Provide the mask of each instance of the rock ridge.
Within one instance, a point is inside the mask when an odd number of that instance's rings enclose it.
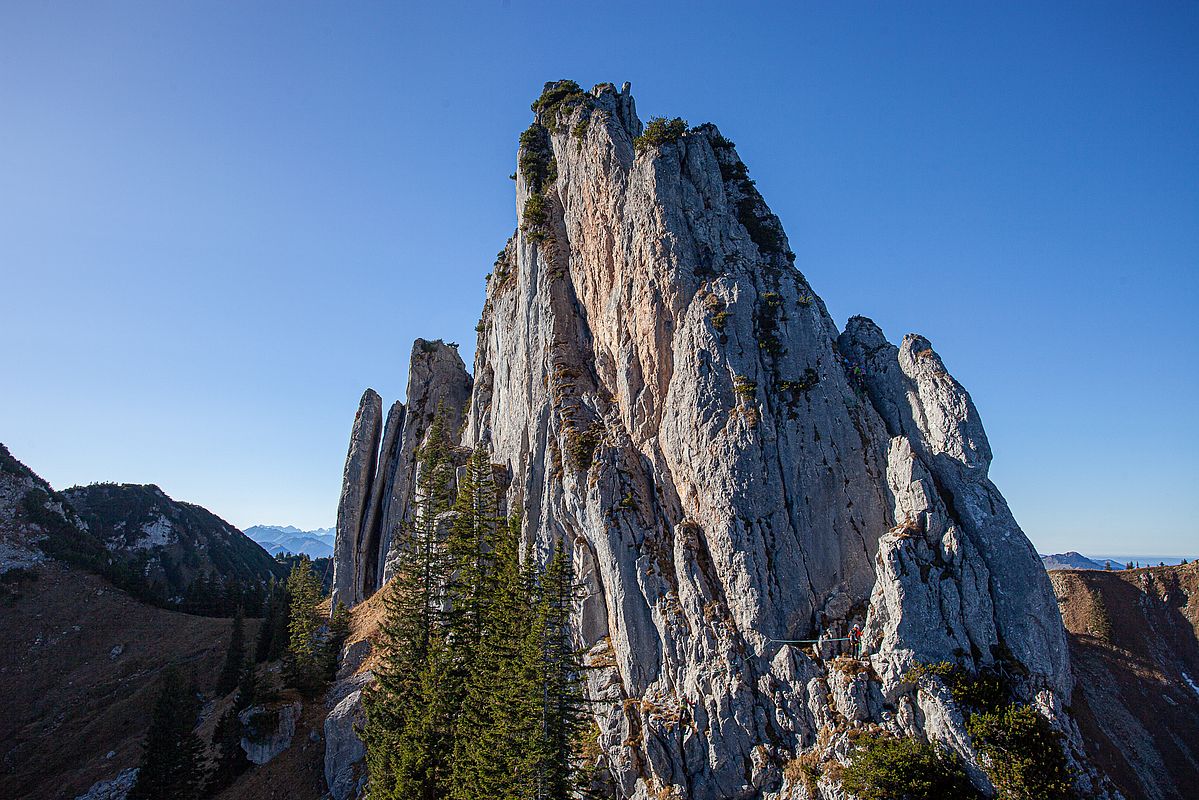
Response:
[[[1067,711],[1073,680],[1052,587],[1037,555],[987,474],[992,454],[976,408],[925,338],[910,334],[893,346],[871,320],[855,316],[841,332],[801,270],[780,222],[755,186],[734,145],[714,125],[638,119],[629,85],[598,84],[589,91],[559,80],[546,84],[516,155],[517,228],[494,262],[478,327],[473,380],[446,352],[409,388],[407,420],[384,487],[383,541],[404,520],[416,449],[435,397],[461,421],[461,445],[484,445],[510,478],[505,503],[522,514],[524,547],[543,560],[561,543],[570,551],[581,585],[576,634],[590,667],[587,678],[603,766],[619,798],[842,798],[831,777],[809,788],[788,765],[845,760],[854,734],[866,729],[937,740],[962,754],[979,789],[992,790],[957,707],[944,688],[907,679],[914,664],[947,661],[973,673],[1003,662],[1021,676],[1014,692],[1039,707],[1064,734],[1080,767],[1080,787],[1106,797],[1091,778]],[[864,659],[837,658],[853,625],[866,629]],[[819,638],[814,649],[786,643]]]

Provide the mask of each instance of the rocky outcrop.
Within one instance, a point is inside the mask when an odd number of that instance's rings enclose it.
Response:
[[[730,142],[712,125],[640,124],[629,90],[602,83],[587,93],[563,82],[547,85],[519,151],[516,192],[519,225],[489,274],[462,445],[484,444],[510,477],[505,503],[522,514],[525,548],[543,560],[560,547],[570,551],[582,586],[577,634],[591,666],[587,678],[603,761],[617,797],[761,798],[810,797],[783,769],[792,759],[843,760],[851,748],[850,732],[861,728],[940,740],[964,755],[977,784],[988,787],[953,699],[937,682],[919,686],[904,679],[914,663],[947,660],[972,671],[1003,660],[1023,676],[1018,693],[1046,710],[1068,734],[1071,675],[1051,589],[1038,559],[987,474],[991,453],[975,407],[924,339],[910,335],[896,349],[868,319],[854,318],[843,335],[795,262],[786,237]],[[412,383],[385,529],[403,521],[417,442],[407,429],[432,411],[416,412]],[[853,624],[865,625],[868,659],[835,658]],[[820,780],[824,798],[842,797],[834,779]],[[455,392],[471,384],[451,369]],[[823,642],[810,650],[791,643],[818,638]]]
[[[412,348],[406,394],[408,412],[390,481],[384,486],[380,530],[377,538],[382,559],[382,571],[375,584],[376,588],[392,577],[396,554],[392,546],[395,532],[410,520],[410,503],[414,485],[416,454],[439,408],[445,414],[446,428],[455,440],[459,437],[465,412],[470,399],[473,382],[458,352],[457,345],[417,339]]]
[[[1003,497],[987,477],[992,452],[970,395],[954,380],[926,339],[909,333],[897,349],[868,318],[853,317],[840,339],[841,350],[864,371],[863,381],[872,402],[886,423],[888,432],[902,440],[889,458],[897,520],[914,523],[917,530],[930,523],[934,536],[944,530],[944,555],[964,554],[957,567],[949,563],[947,577],[963,576],[964,581],[950,581],[951,591],[962,590],[956,612],[952,597],[942,602],[949,628],[944,638],[969,653],[972,667],[987,665],[1008,652],[1030,671],[1029,695],[1045,687],[1068,704],[1072,685],[1065,636],[1051,586],[1037,553],[1012,516]]]
[[[108,557],[104,544],[78,515],[68,499],[11,454],[4,445],[0,443],[0,574],[16,569],[28,570],[42,563],[49,557],[96,569],[107,565]]]
[[[365,715],[362,703],[363,688],[371,682],[372,674],[367,671],[339,679],[330,690],[326,702],[330,710],[324,724],[325,747],[324,768],[326,782],[333,800],[348,800],[356,796],[365,779],[365,746],[358,734],[365,722]]]
[[[76,800],[125,800],[136,782],[139,768],[127,768],[119,773],[116,777],[110,780],[97,782],[85,793],[76,797]]]
[[[400,465],[406,409],[402,402],[395,401],[388,412],[371,490],[368,511],[363,521],[358,550],[361,556],[357,559],[356,580],[361,595],[355,601],[361,600],[381,584],[383,549],[381,540],[384,518],[389,506],[387,499],[394,483]]]
[[[337,513],[332,600],[334,607],[339,602],[350,606],[362,599],[362,586],[357,580],[361,558],[362,525],[370,503],[370,496],[377,460],[382,421],[382,399],[373,389],[367,389],[362,396],[352,429],[343,475],[343,485]]]
[[[444,411],[447,429],[456,436],[461,429],[473,382],[454,344],[418,339],[412,347],[406,403],[395,402],[389,411],[385,428],[380,425],[382,402],[378,394],[368,389],[363,397],[353,427],[343,480],[335,545],[333,602],[352,606],[364,600],[390,577],[395,555],[392,551],[393,533],[407,521],[415,471],[416,454],[438,409]]]
[[[243,726],[244,734],[240,744],[248,760],[257,765],[266,764],[290,747],[302,709],[302,703],[297,700],[292,702],[273,704],[269,706],[255,705],[248,708],[239,713],[238,717]]]

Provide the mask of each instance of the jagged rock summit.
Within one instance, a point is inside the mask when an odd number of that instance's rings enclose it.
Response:
[[[406,404],[396,401],[382,422],[382,398],[371,388],[364,392],[355,418],[343,476],[343,487],[338,509],[334,558],[333,606],[340,602],[351,607],[370,595],[391,577],[395,556],[392,549],[393,534],[408,516],[415,469],[416,451],[438,409],[443,408],[453,431],[459,430],[471,395],[472,380],[454,344],[417,339],[412,348]]]
[[[570,551],[583,586],[577,616],[578,644],[587,651],[588,683],[604,763],[617,797],[758,798],[842,797],[832,770],[805,781],[786,766],[803,756],[814,764],[845,757],[854,731],[865,728],[938,740],[962,754],[980,788],[989,788],[959,711],[945,692],[906,677],[914,663],[948,660],[971,672],[1000,665],[1014,676],[1017,696],[1037,703],[1077,748],[1077,734],[1064,709],[1072,688],[1064,635],[1051,586],[1036,554],[987,476],[991,453],[974,405],[924,338],[909,335],[897,349],[869,319],[853,318],[843,333],[796,264],[786,236],[731,143],[713,125],[639,119],[628,85],[597,84],[589,93],[565,81],[547,84],[517,153],[517,229],[495,261],[479,326],[473,382],[447,345],[416,342],[406,420],[380,435],[381,400],[368,390],[354,426],[338,523],[335,587],[346,602],[357,602],[387,580],[388,532],[406,520],[415,452],[436,397],[463,423],[461,445],[483,444],[508,474],[507,507],[522,511],[525,545],[542,558],[561,546]],[[866,629],[865,656],[857,669],[837,669],[837,642],[808,649],[786,641],[841,638],[855,623]],[[1079,786],[1101,794],[1083,768]]]

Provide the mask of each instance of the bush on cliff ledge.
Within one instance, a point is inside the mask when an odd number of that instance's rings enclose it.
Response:
[[[981,800],[981,795],[971,784],[959,758],[949,751],[935,745],[913,739],[885,737],[869,737],[854,751],[842,777],[842,787],[861,800]]]

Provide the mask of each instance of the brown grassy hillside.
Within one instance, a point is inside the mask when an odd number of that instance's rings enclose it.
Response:
[[[1093,761],[1107,772],[1130,800],[1191,800],[1199,796],[1199,596],[1199,563],[1181,566],[1114,571],[1056,571],[1050,572],[1069,637],[1076,682],[1072,706]]]
[[[199,690],[210,691],[224,661],[232,620],[191,616],[154,607],[134,600],[99,577],[49,562],[37,569],[38,579],[5,585],[5,607],[0,610],[0,704],[0,798],[72,799],[99,780],[112,778],[123,769],[137,764],[163,668],[173,661],[195,676]],[[254,635],[254,623],[247,621],[248,636]]]

